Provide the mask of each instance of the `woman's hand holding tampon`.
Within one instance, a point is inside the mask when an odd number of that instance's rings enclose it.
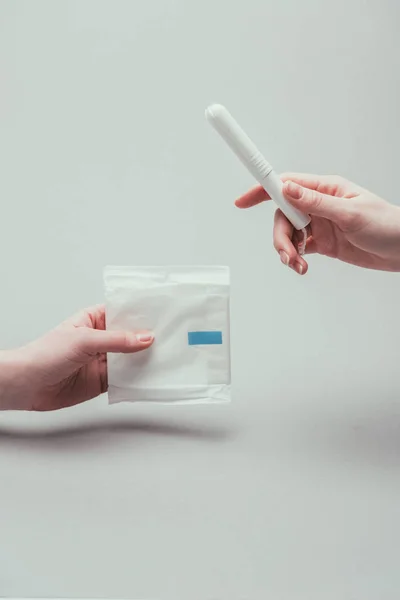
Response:
[[[361,267],[386,271],[400,271],[400,208],[387,202],[360,186],[341,177],[286,173],[282,177],[284,195],[293,207],[305,213],[310,214],[312,218],[305,250],[305,255],[316,253],[340,260]],[[275,212],[275,219],[273,241],[283,263],[302,275],[308,271],[308,263],[299,253],[299,246],[302,240],[302,233],[295,230],[279,209]],[[238,208],[249,208],[269,199],[268,193],[260,186],[256,186],[236,201]]]

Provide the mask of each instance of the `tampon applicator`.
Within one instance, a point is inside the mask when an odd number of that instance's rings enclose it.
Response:
[[[308,235],[306,229],[311,221],[310,216],[301,212],[291,205],[286,199],[283,194],[283,184],[279,176],[247,135],[241,128],[224,106],[215,104],[206,109],[206,117],[208,121],[224,140],[248,170],[264,189],[280,209],[296,230],[303,231],[303,242],[299,250],[299,254],[303,254]]]

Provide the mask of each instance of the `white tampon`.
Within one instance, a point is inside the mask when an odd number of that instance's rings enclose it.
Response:
[[[265,190],[297,230],[302,230],[306,241],[306,228],[311,221],[310,216],[303,213],[292,206],[286,199],[283,194],[283,185],[279,176],[273,169],[255,145],[249,138],[230,114],[224,106],[216,104],[209,107],[206,111],[206,118],[250,172]]]

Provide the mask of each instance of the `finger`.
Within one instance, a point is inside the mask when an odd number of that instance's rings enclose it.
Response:
[[[285,173],[281,175],[282,182],[292,181],[306,188],[320,192],[332,196],[351,198],[358,194],[360,191],[360,187],[340,176],[332,176],[296,173]]]
[[[305,274],[308,269],[308,265],[304,258],[300,256],[293,241],[294,228],[281,211],[277,210],[275,214],[274,223],[273,243],[275,248],[279,254],[282,263],[291,268],[301,275]]]
[[[307,241],[305,250],[304,254],[307,255],[318,253],[317,243],[316,242],[313,238],[314,237],[310,237]]]
[[[310,231],[306,240],[304,251],[304,255],[316,253],[317,251],[316,247],[316,243],[312,235],[311,231]],[[295,230],[293,235],[292,240],[295,247],[300,255],[299,248],[304,245],[304,241],[303,232]]]
[[[154,335],[148,331],[138,333],[118,331],[105,331],[86,328],[82,328],[83,333],[79,342],[79,349],[84,353],[93,356],[103,353],[135,353],[149,348],[154,343]]]
[[[66,320],[62,325],[73,325],[76,327],[82,327],[85,323],[95,329],[105,329],[105,304],[97,304],[89,307],[76,313],[71,317]]]
[[[350,207],[349,202],[339,198],[324,194],[314,189],[309,189],[289,180],[284,183],[283,190],[284,195],[294,207],[307,214],[328,219],[338,224],[342,221],[345,221],[349,215]]]
[[[297,253],[294,245],[292,239],[294,228],[279,208],[275,213],[274,220],[273,243],[276,250],[280,255],[283,263],[287,265],[295,261],[297,257]]]
[[[360,187],[339,176],[332,176],[297,173],[282,173],[281,178],[284,183],[290,180],[306,188],[333,196],[350,198],[356,196],[360,191]],[[245,209],[250,208],[270,199],[270,197],[264,189],[260,186],[256,186],[236,200],[235,204],[238,208]]]
[[[340,183],[344,182],[345,180],[339,177],[331,176],[322,176],[309,174],[295,173],[285,173],[281,175],[282,182],[285,182],[290,180],[306,188],[315,190],[332,195],[338,190]],[[235,203],[238,208],[245,209],[255,206],[263,202],[271,199],[268,194],[262,186],[259,185],[254,187],[237,199]]]
[[[327,176],[321,176],[312,174],[308,174],[291,172],[288,172],[281,174],[281,178],[284,183],[287,181],[291,181],[309,189],[317,190],[324,182]]]
[[[238,208],[245,209],[250,208],[270,199],[270,198],[266,191],[260,186],[256,186],[240,197],[235,203]]]

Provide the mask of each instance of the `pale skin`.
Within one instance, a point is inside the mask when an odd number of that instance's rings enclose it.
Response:
[[[133,353],[146,350],[153,344],[154,338],[150,332],[105,331],[105,310],[103,306],[96,306],[82,311],[41,338],[20,349],[3,352],[0,356],[0,410],[52,411],[73,406],[91,399],[107,391],[107,353]]]
[[[148,350],[155,340],[150,332],[106,331],[105,326],[105,309],[101,305],[81,312],[38,340],[20,349],[0,353],[0,410],[50,411],[69,407],[89,400],[107,391],[107,353],[132,353]],[[312,217],[305,255],[317,253],[361,267],[386,271],[400,271],[400,209],[359,186],[340,177],[322,176],[289,173],[282,176],[285,196],[291,204]],[[298,253],[300,236],[278,209],[275,215],[273,241],[282,262],[303,276],[310,267],[305,257]],[[269,199],[262,187],[255,187],[236,201],[238,208],[250,208]]]
[[[400,271],[400,208],[389,203],[358,185],[341,177],[291,173],[282,174],[284,195],[291,204],[303,212],[311,215],[312,220],[306,247],[305,255],[316,253],[340,260],[361,267],[386,271]],[[301,275],[305,274],[309,268],[308,261],[297,252],[301,234],[295,231],[281,211],[277,209],[275,216],[273,239],[275,248],[279,254],[282,262]],[[236,201],[238,208],[250,208],[270,199],[262,187],[256,186]]]

